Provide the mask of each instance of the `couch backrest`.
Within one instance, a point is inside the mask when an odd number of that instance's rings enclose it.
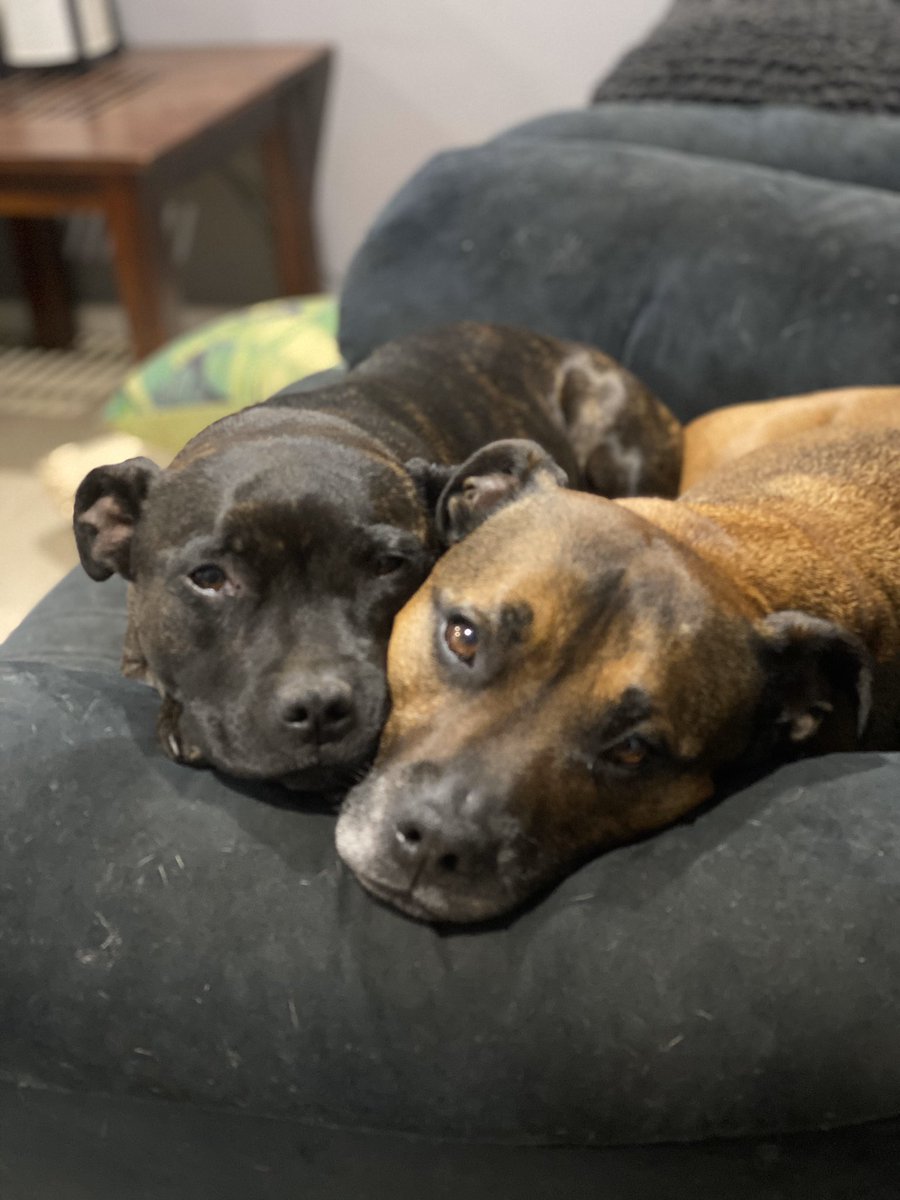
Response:
[[[900,383],[900,193],[896,192],[900,120],[742,109],[729,123],[723,110],[659,105],[652,114],[637,106],[619,106],[620,137],[613,132],[617,114],[597,110],[560,115],[509,133],[483,146],[446,153],[432,160],[402,189],[377,220],[351,266],[342,298],[340,342],[347,360],[357,361],[382,341],[441,322],[469,317],[518,324],[597,345],[636,371],[684,420],[718,405],[843,385]],[[793,160],[811,174],[789,168]]]

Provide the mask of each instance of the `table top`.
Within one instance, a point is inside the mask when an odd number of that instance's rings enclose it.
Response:
[[[0,171],[7,175],[57,172],[62,175],[93,170],[101,174],[132,170],[150,165],[219,124],[265,102],[298,82],[298,78],[328,59],[329,47],[315,44],[290,45],[128,49],[82,73],[45,72],[13,75],[0,79]]]

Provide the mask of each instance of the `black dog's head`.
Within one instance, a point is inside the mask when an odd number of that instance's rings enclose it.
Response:
[[[441,480],[419,464],[408,469],[346,427],[335,436],[334,423],[305,415],[302,430],[287,409],[256,409],[231,419],[194,440],[165,472],[144,458],[91,470],[78,489],[75,504],[75,534],[84,568],[98,581],[117,571],[132,583],[124,670],[157,686],[163,698],[159,735],[166,751],[178,760],[212,765],[236,776],[279,779],[295,788],[329,790],[349,783],[372,756],[387,712],[386,647],[394,615],[424,579],[436,555],[426,493]]]

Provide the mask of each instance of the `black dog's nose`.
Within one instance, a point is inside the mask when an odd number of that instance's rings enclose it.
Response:
[[[318,676],[310,678],[295,679],[289,687],[281,689],[278,698],[280,720],[297,735],[307,741],[321,743],[338,740],[346,735],[356,725],[357,715],[351,686],[347,681],[334,676]]]

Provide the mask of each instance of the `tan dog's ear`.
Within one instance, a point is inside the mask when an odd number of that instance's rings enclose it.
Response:
[[[132,579],[130,558],[132,534],[152,484],[161,469],[147,458],[137,457],[118,464],[98,467],[89,472],[77,489],[74,505],[74,535],[83,567],[93,580],[103,581],[116,571],[127,579]]]
[[[435,519],[438,535],[446,546],[454,544],[469,534],[496,510],[518,499],[525,494],[543,488],[566,486],[568,481],[566,473],[537,443],[524,439],[508,439],[488,444],[452,472],[437,501]]]
[[[771,614],[759,624],[773,692],[772,700],[778,732],[792,745],[806,743],[821,733],[817,752],[855,748],[865,729],[871,709],[872,662],[867,648],[855,635],[838,625],[803,612],[786,610]]]

